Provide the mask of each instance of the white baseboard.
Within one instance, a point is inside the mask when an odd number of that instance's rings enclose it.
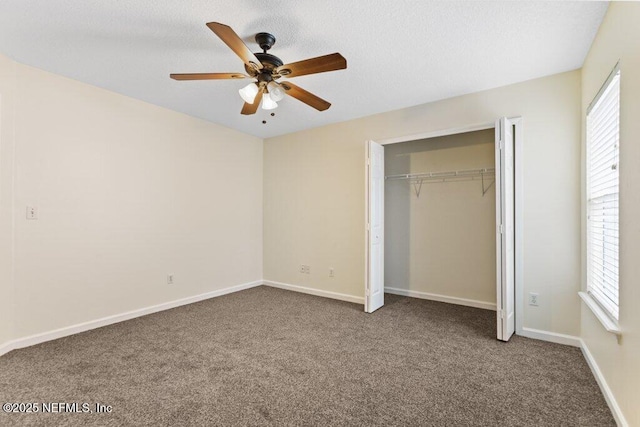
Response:
[[[0,356],[4,355],[5,354],[14,349],[13,345],[13,341],[9,341],[1,345],[0,346]]]
[[[524,337],[546,341],[576,347],[581,347],[581,339],[578,337],[569,335],[546,331],[523,327],[517,334]]]
[[[272,281],[264,280],[263,284],[268,286],[292,291],[339,300],[360,304],[364,304],[364,297],[358,297],[346,294],[339,293],[312,288]]]
[[[629,425],[626,420],[614,396],[596,362],[595,359],[589,350],[585,342],[581,338],[580,343],[580,347],[590,369],[595,378],[616,422],[619,427],[628,427]]]
[[[193,303],[212,298],[236,292],[262,285],[264,281],[260,280],[229,287],[156,305],[110,316],[78,324],[65,327],[42,333],[16,339],[0,346],[0,356],[12,350],[26,347],[49,341],[90,330],[158,312]]]
[[[461,298],[441,295],[410,290],[389,287],[385,287],[384,290],[387,293],[404,296],[416,298],[436,301],[460,305],[484,309],[496,311],[496,304],[487,302]]]

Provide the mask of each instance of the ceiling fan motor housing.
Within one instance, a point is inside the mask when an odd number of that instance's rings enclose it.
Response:
[[[267,53],[255,53],[255,56],[259,59],[263,66],[268,68],[273,69],[277,68],[283,65],[283,61],[279,58],[274,55]]]

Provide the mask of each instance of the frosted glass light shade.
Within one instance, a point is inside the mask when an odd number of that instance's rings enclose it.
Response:
[[[238,91],[240,95],[244,101],[252,105],[258,92],[258,87],[255,83],[251,83]]]
[[[277,103],[273,100],[271,95],[269,94],[271,93],[266,93],[263,95],[262,102],[262,109],[267,110],[271,110],[277,108]]]
[[[285,95],[285,92],[279,84],[275,82],[270,82],[268,86],[269,93],[271,97],[274,101],[279,101],[283,99]]]

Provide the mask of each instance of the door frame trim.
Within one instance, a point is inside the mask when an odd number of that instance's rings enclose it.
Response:
[[[514,208],[515,222],[514,232],[515,236],[515,316],[516,335],[522,335],[523,329],[524,294],[523,255],[523,243],[524,231],[523,224],[524,192],[523,151],[524,133],[523,129],[524,121],[521,116],[507,118],[514,123],[514,181],[514,196],[515,204]],[[365,159],[365,245],[365,274],[364,278],[365,290],[365,311],[367,311],[366,292],[369,287],[369,279],[368,274],[370,258],[369,253],[369,234],[368,229],[369,207],[369,141],[373,141],[384,146],[391,144],[458,134],[490,129],[495,129],[495,121],[491,122],[481,123],[466,126],[382,139],[366,140]]]

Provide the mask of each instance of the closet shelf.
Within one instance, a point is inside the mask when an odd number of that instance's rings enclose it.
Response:
[[[442,181],[446,179],[457,178],[465,178],[480,177],[484,175],[495,175],[495,168],[482,168],[480,169],[474,169],[450,171],[438,172],[413,173],[409,174],[398,174],[385,176],[385,179],[390,180],[408,180],[419,179],[424,181],[431,180]]]
[[[478,169],[473,169],[449,171],[402,174],[398,174],[385,176],[385,180],[406,180],[413,184],[416,196],[419,197],[421,188],[423,183],[452,182],[459,181],[474,180],[480,178],[482,181],[482,195],[484,196],[495,181],[495,168],[482,168]],[[484,177],[493,177],[493,181],[485,188],[484,181]]]

